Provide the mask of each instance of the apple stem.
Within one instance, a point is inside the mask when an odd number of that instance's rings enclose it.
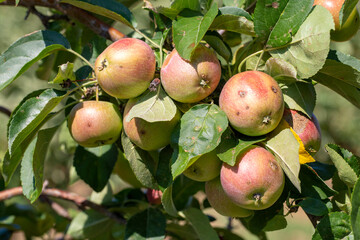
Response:
[[[263,50],[260,55],[255,66],[254,71],[256,71],[264,54],[266,49],[266,45],[263,49]]]
[[[94,68],[92,64],[85,58],[80,54],[75,51],[71,49],[65,49],[69,52],[72,53],[78,57],[82,60],[88,65],[92,68],[93,72],[94,70]]]
[[[97,103],[99,100],[99,88],[97,84],[96,86],[96,94],[95,95]]]

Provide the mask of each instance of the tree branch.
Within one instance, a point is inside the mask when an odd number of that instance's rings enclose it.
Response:
[[[86,11],[71,5],[70,4],[60,3],[60,0],[21,0],[18,5],[32,9],[36,6],[46,7],[55,9],[66,15],[69,18],[78,20],[80,22],[91,29],[95,33],[105,38],[109,39],[113,41],[126,37],[126,35],[97,18]],[[0,3],[0,5],[15,6],[15,0],[6,0]]]
[[[8,109],[2,106],[0,106],[0,112],[5,114],[10,117],[11,115],[11,111]]]
[[[56,198],[72,202],[77,205],[81,209],[90,208],[114,220],[120,224],[126,224],[126,221],[124,217],[109,211],[107,209],[100,205],[88,200],[85,198],[77,194],[53,188],[48,188],[43,190],[41,196],[50,197]],[[1,191],[0,192],[0,201],[4,201],[4,200],[12,198],[12,197],[22,195],[23,193],[22,187],[17,187]]]

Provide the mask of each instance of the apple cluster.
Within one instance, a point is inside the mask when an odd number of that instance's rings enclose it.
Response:
[[[125,38],[117,41],[106,48],[98,57],[95,63],[95,72],[96,78],[102,90],[111,96],[120,99],[128,99],[122,115],[115,104],[105,101],[86,101],[78,103],[71,111],[68,120],[68,125],[71,135],[78,144],[85,147],[95,147],[106,144],[112,144],[118,139],[123,128],[127,136],[135,145],[144,150],[149,151],[159,150],[170,143],[171,134],[181,118],[181,112],[178,108],[175,116],[169,121],[149,122],[136,117],[126,121],[129,111],[137,102],[139,96],[146,91],[155,76],[156,62],[155,55],[151,47],[141,40],[132,38]],[[214,150],[201,156],[183,172],[185,176],[196,181],[205,182],[205,191],[210,204],[220,214],[233,217],[245,217],[251,215],[253,211],[268,208],[279,198],[284,188],[285,176],[282,169],[273,153],[262,146],[252,145],[238,155],[235,165],[231,166],[221,161]],[[310,119],[303,114],[294,110],[286,109],[281,88],[271,76],[261,71],[246,71],[237,74],[228,79],[220,91],[219,106],[225,113],[232,128],[240,134],[250,136],[259,136],[268,134],[276,128],[284,118],[299,136],[309,153],[314,155],[320,146],[320,128],[315,116]],[[221,78],[221,66],[216,54],[212,49],[200,44],[194,51],[190,61],[184,60],[175,49],[165,59],[160,72],[161,84],[167,94],[177,102],[195,104],[212,94],[218,86]],[[159,198],[161,193],[148,190],[148,199]]]

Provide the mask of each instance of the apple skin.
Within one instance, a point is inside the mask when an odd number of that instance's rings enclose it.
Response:
[[[123,38],[109,45],[97,58],[95,64],[95,74],[99,84],[105,92],[114,97],[121,99],[127,99],[137,97],[147,89],[154,77],[156,64],[156,61],[154,53],[150,46],[141,40],[133,38]]]
[[[162,192],[159,190],[148,188],[146,194],[147,198],[149,203],[155,205],[160,205],[161,203]]]
[[[314,5],[320,5],[326,8],[332,15],[334,20],[335,26],[335,30],[331,32],[331,40],[335,41],[339,41],[339,42],[348,40],[354,36],[358,30],[360,25],[359,16],[359,14],[356,8],[356,6],[346,21],[346,22],[341,25],[340,24],[340,20],[339,18],[341,9],[345,1],[346,0],[314,0]]]
[[[221,91],[219,101],[219,106],[226,114],[232,127],[240,133],[250,136],[258,136],[263,135],[275,129],[280,122],[283,114],[284,106],[283,94],[277,82],[272,77],[265,73],[258,71],[245,71],[235,75],[228,80]]]
[[[286,121],[293,129],[298,135],[302,141],[306,150],[312,155],[315,155],[320,148],[321,144],[321,133],[319,123],[315,115],[313,113],[310,119],[304,114],[295,110],[285,108],[283,117]]]
[[[120,152],[118,156],[117,160],[113,169],[113,172],[118,175],[121,179],[135,188],[139,188],[144,187],[136,177],[131,168],[129,162],[124,155],[124,153]]]
[[[133,143],[142,149],[148,151],[152,151],[164,147],[169,144],[172,132],[175,127],[179,121],[181,116],[180,111],[177,109],[176,115],[174,117],[171,121],[148,122],[143,119],[139,118],[134,118],[127,122],[126,118],[130,110],[135,104],[137,101],[137,97],[128,101],[125,107],[123,121],[124,126],[124,130],[126,134]]]
[[[197,102],[207,97],[216,89],[221,77],[221,66],[214,51],[202,45],[198,45],[193,54],[190,61],[187,61],[180,57],[180,56],[175,48],[166,58],[161,69],[161,82],[164,89],[170,97],[179,102],[186,103],[192,103]]]
[[[224,216],[235,217],[244,218],[242,217],[247,217],[253,214],[253,211],[251,210],[246,209],[242,208],[234,203],[225,193],[222,187],[220,180],[220,178],[216,178],[212,180],[205,183],[205,192],[208,200],[210,204],[214,209],[215,211]]]
[[[223,163],[220,174],[221,185],[229,198],[236,204],[245,209],[258,210],[266,209],[275,203],[280,196],[284,188],[285,180],[283,171],[273,154],[272,154],[264,148],[257,146],[251,146],[244,152],[238,155],[236,164],[233,166]]]
[[[203,155],[184,171],[183,174],[187,177],[195,181],[204,182],[209,181],[219,176],[222,163],[220,159],[218,158],[216,154],[216,150],[214,150],[210,152]]]
[[[104,101],[84,101],[75,105],[68,116],[68,127],[73,138],[78,144],[84,147],[97,147],[103,145],[114,143],[119,137],[122,129],[122,118],[117,106],[112,103]]]

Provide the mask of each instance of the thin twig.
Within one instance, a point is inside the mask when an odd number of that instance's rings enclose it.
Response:
[[[11,115],[11,111],[8,109],[2,106],[0,106],[0,112],[5,114],[6,115],[10,117]]]
[[[86,11],[71,5],[63,3],[59,0],[21,0],[17,6],[22,6],[30,9],[37,6],[45,7],[55,9],[59,11],[70,19],[74,19],[78,21],[88,27],[94,32],[99,35],[105,38],[115,41],[122,38],[126,37],[126,35],[114,28],[104,22]],[[15,0],[6,0],[2,2],[1,1],[0,5],[15,6]]]
[[[126,224],[126,219],[122,216],[109,211],[107,209],[100,205],[88,200],[85,198],[77,194],[53,188],[48,188],[43,190],[41,196],[50,197],[56,198],[72,202],[77,205],[81,209],[90,208],[112,219],[120,224]],[[23,192],[22,187],[16,187],[6,190],[0,191],[0,201],[3,201],[12,198],[12,197],[22,195]]]

